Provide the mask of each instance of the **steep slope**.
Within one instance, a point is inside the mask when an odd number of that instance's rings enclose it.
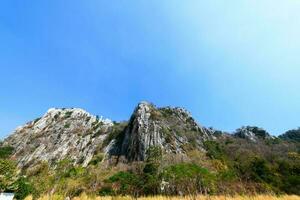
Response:
[[[17,160],[20,167],[28,167],[40,161],[47,161],[50,165],[65,158],[73,160],[74,164],[81,164],[85,167],[92,158],[97,148],[101,144],[108,134],[113,124],[110,120],[105,120],[92,115],[81,109],[49,109],[45,115],[39,119],[32,121],[21,127],[17,128],[13,134],[4,140],[4,145],[12,146],[15,149],[13,157]]]
[[[130,161],[141,161],[145,160],[147,151],[151,145],[161,147],[162,150],[167,153],[183,154],[188,150],[194,148],[201,150],[203,150],[203,141],[213,138],[211,130],[205,128],[198,125],[188,112],[184,109],[180,108],[170,108],[172,107],[156,108],[154,105],[147,102],[141,102],[136,108],[126,128],[115,140],[110,152],[113,155],[123,156]]]

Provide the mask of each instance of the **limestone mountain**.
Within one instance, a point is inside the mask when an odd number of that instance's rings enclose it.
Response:
[[[137,105],[128,121],[117,122],[92,115],[79,108],[62,109],[52,108],[41,117],[17,128],[10,136],[0,143],[0,159],[2,166],[2,174],[7,175],[7,169],[11,168],[15,178],[17,184],[34,188],[31,193],[44,194],[57,193],[72,197],[84,192],[96,195],[131,195],[135,193],[141,196],[158,194],[169,195],[188,194],[193,191],[205,194],[210,191],[214,191],[218,194],[244,194],[248,190],[250,194],[265,193],[280,193],[299,194],[300,188],[299,176],[300,156],[299,130],[291,130],[278,137],[272,136],[264,129],[253,126],[242,127],[231,133],[204,127],[197,123],[187,110],[177,107],[159,107],[147,102],[142,102]],[[166,189],[161,189],[162,183]]]
[[[8,145],[14,147],[14,152],[13,157],[17,160],[20,167],[25,167],[33,165],[40,161],[47,161],[50,165],[65,158],[68,158],[73,160],[75,164],[81,164],[85,167],[92,158],[99,144],[101,144],[113,125],[112,121],[96,117],[81,109],[74,108],[72,109],[53,109],[48,110],[44,116],[28,123],[23,126],[17,128],[12,135],[5,139],[3,145]]]
[[[92,160],[95,155],[101,153],[104,157],[109,159],[111,156],[123,157],[128,161],[143,161],[146,157],[147,149],[151,146],[160,146],[166,153],[183,154],[189,149],[194,148],[204,151],[203,142],[208,139],[212,139],[212,131],[197,124],[188,111],[182,108],[173,108],[169,107],[157,108],[154,105],[147,102],[141,102],[137,106],[128,122],[118,123],[114,123],[110,120],[96,117],[81,109],[76,108],[70,109],[49,109],[45,115],[16,129],[13,134],[4,140],[3,146],[12,146],[14,149],[13,158],[16,159],[20,167],[26,167],[31,166],[41,161],[45,161],[52,165],[58,161],[66,158],[72,160],[74,164],[79,164],[85,166]]]
[[[79,108],[61,109],[52,108],[41,117],[17,128],[10,136],[3,141],[2,146],[9,146],[13,148],[12,158],[16,160],[18,164],[21,168],[26,168],[34,165],[42,161],[47,161],[52,167],[59,161],[65,159],[71,160],[73,164],[78,165],[86,166],[92,161],[112,160],[117,157],[117,162],[121,162],[143,161],[147,159],[147,152],[150,146],[158,146],[164,152],[168,154],[173,154],[188,155],[188,152],[195,150],[199,152],[207,153],[219,151],[215,143],[210,143],[205,141],[214,141],[232,149],[243,152],[245,147],[261,154],[263,152],[271,152],[275,149],[281,149],[280,152],[297,151],[295,144],[290,144],[290,140],[284,143],[277,144],[279,139],[272,136],[266,131],[260,128],[248,126],[240,128],[232,134],[204,127],[198,124],[187,110],[177,107],[159,107],[147,102],[139,103],[128,121],[120,122],[115,122],[94,116]],[[282,138],[295,138],[300,131],[292,131],[280,137]],[[233,150],[228,150],[229,153]]]
[[[119,136],[119,141],[116,141],[110,153],[113,155],[125,156],[129,161],[143,161],[146,157],[147,149],[151,146],[157,146],[164,150],[165,153],[184,154],[188,149],[195,148],[199,150],[204,150],[203,142],[208,139],[212,139],[212,131],[203,127],[196,123],[189,112],[182,108],[173,108],[169,107],[157,108],[152,104],[145,102],[141,102],[136,108],[130,119],[127,127]]]

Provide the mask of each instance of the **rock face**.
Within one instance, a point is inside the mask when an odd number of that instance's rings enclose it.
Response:
[[[213,139],[214,130],[205,128],[196,123],[189,112],[181,108],[172,108],[170,107],[158,108],[147,102],[140,102],[134,111],[128,123],[113,123],[109,120],[96,117],[81,109],[49,109],[47,113],[42,117],[28,123],[21,127],[17,128],[13,134],[4,140],[3,145],[11,146],[15,149],[13,157],[16,159],[20,167],[30,167],[41,161],[45,161],[52,165],[63,159],[68,159],[77,165],[87,166],[94,156],[99,153],[104,154],[106,159],[116,156],[125,158],[126,162],[146,160],[147,154],[147,150],[152,146],[159,146],[165,153],[183,154],[192,149],[204,150],[203,142],[209,139]]]
[[[256,142],[260,140],[271,139],[273,138],[268,132],[261,128],[251,126],[247,126],[245,127],[241,127],[239,130],[238,128],[234,134],[235,137],[237,137],[249,140],[249,141]]]
[[[89,163],[98,147],[107,136],[113,124],[110,120],[100,118],[93,116],[81,109],[49,109],[47,113],[41,118],[30,122],[21,127],[17,128],[13,134],[4,140],[4,145],[8,145],[15,148],[14,156],[17,160],[20,167],[28,167],[40,161],[46,161],[51,164],[66,158],[73,160],[74,164],[81,164],[85,166]]]
[[[59,161],[63,159],[69,159],[76,165],[87,166],[94,156],[100,156],[106,159],[118,158],[123,157],[125,162],[140,161],[147,159],[147,151],[152,146],[159,146],[163,152],[170,154],[178,154],[187,155],[187,152],[191,150],[205,151],[205,147],[204,142],[208,140],[223,141],[230,139],[241,139],[260,144],[275,138],[266,131],[258,127],[248,126],[238,129],[232,134],[230,134],[210,128],[203,127],[196,122],[188,111],[182,108],[165,107],[159,108],[148,102],[141,102],[137,106],[128,122],[118,123],[114,123],[110,120],[96,117],[81,109],[76,108],[68,109],[50,109],[42,117],[17,128],[12,135],[5,139],[2,144],[4,146],[12,146],[14,150],[13,158],[17,161],[20,167],[30,167],[41,161],[45,161],[54,166]],[[291,130],[279,137],[283,140],[299,142],[299,129],[295,130]]]
[[[205,147],[204,142],[208,140],[223,141],[230,139],[241,139],[251,141],[251,144],[260,144],[271,139],[275,139],[270,134],[261,128],[249,126],[238,129],[233,135],[220,131],[200,126],[185,109],[176,107],[168,107],[158,108],[152,104],[147,102],[141,102],[137,106],[128,122],[117,123],[110,120],[96,117],[81,109],[74,108],[70,109],[50,109],[42,117],[17,128],[12,135],[5,139],[2,144],[4,146],[12,146],[14,150],[13,158],[17,161],[19,166],[23,168],[30,167],[41,161],[45,161],[54,166],[59,161],[63,159],[69,159],[76,165],[87,166],[94,156],[101,156],[108,160],[117,157],[117,162],[121,156],[125,162],[140,161],[144,161],[147,157],[148,149],[152,146],[159,146],[163,152],[170,154],[178,154],[187,155],[188,151],[192,150],[205,151]],[[299,141],[299,129],[290,131],[280,137],[287,140]]]
[[[196,148],[203,151],[203,141],[213,138],[210,130],[200,126],[195,121],[185,109],[179,108],[163,107],[165,108],[156,108],[154,105],[147,102],[141,102],[136,108],[125,130],[120,134],[122,134],[114,145],[111,150],[112,154],[124,156],[130,161],[142,161],[146,159],[147,151],[151,145],[160,147],[164,152],[178,154],[183,154],[188,150],[192,148]]]

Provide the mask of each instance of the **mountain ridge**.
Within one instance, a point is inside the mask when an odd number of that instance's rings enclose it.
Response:
[[[125,162],[144,161],[147,157],[147,149],[152,146],[158,146],[164,150],[164,152],[172,154],[179,154],[185,156],[187,152],[193,149],[202,152],[206,151],[204,143],[210,140],[217,140],[221,138],[232,138],[232,137],[245,139],[251,142],[257,142],[263,140],[273,140],[280,137],[272,136],[262,128],[247,126],[236,130],[233,134],[201,126],[192,116],[190,112],[183,108],[177,107],[157,107],[153,104],[146,101],[142,101],[137,105],[128,121],[121,123],[93,115],[80,108],[51,108],[41,117],[29,122],[22,126],[17,127],[15,131],[4,140],[2,145],[12,146],[15,150],[12,158],[16,159],[20,167],[29,167],[41,161],[46,161],[52,165],[58,161],[67,158],[72,159],[74,164],[79,164],[86,167],[98,153],[104,159],[117,158]]]

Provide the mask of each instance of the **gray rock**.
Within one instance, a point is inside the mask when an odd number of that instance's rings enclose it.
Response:
[[[165,153],[185,154],[186,150],[191,147],[203,150],[203,140],[212,139],[211,131],[197,124],[190,114],[185,109],[168,107],[162,108],[156,108],[154,105],[147,102],[141,102],[136,108],[123,134],[123,140],[113,147],[114,151],[119,153],[119,155],[125,156],[130,161],[141,161],[145,160],[147,156],[146,153],[150,146],[159,146]]]
[[[114,125],[110,120],[98,118],[81,109],[55,109],[51,108],[42,118],[30,122],[16,129],[13,134],[4,140],[4,145],[9,145],[15,148],[15,151],[13,157],[15,157],[20,167],[28,167],[41,161],[45,161],[52,165],[53,164],[63,159],[68,159],[72,160],[74,164],[81,164],[86,167],[92,158],[96,150],[107,135],[110,128]]]
[[[87,166],[95,154],[102,153],[108,159],[123,157],[125,162],[138,161],[144,161],[147,157],[147,150],[152,146],[159,146],[165,153],[178,154],[184,154],[191,149],[197,149],[204,152],[204,147],[203,142],[210,139],[214,139],[214,130],[203,127],[196,123],[189,112],[182,108],[174,108],[170,107],[158,108],[152,104],[147,102],[141,102],[135,109],[128,123],[123,122],[124,127],[119,125],[123,123],[112,123],[111,120],[96,117],[81,109],[76,108],[68,109],[49,109],[47,113],[42,117],[17,128],[12,135],[5,139],[3,144],[11,146],[15,149],[13,157],[16,159],[20,167],[30,167],[42,161],[46,161],[53,166],[59,161],[64,159],[68,159],[72,161],[74,165],[78,165]]]

